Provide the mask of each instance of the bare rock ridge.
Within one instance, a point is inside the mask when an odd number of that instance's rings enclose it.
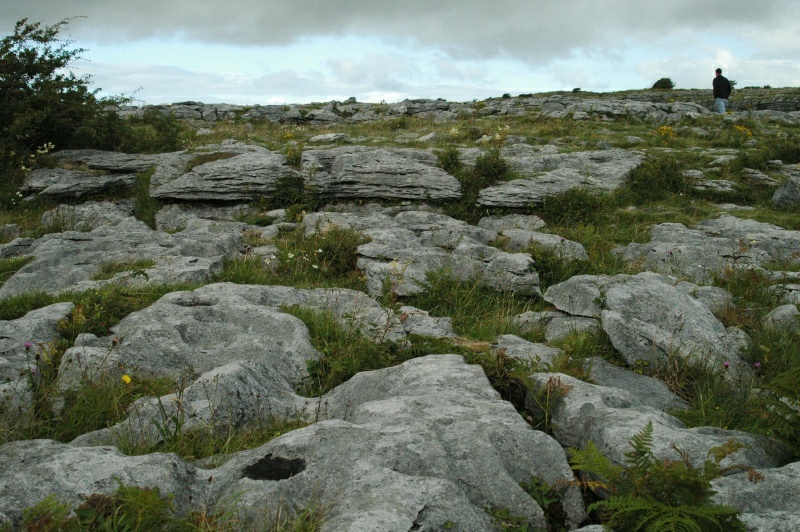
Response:
[[[436,154],[417,137],[409,147],[388,147],[336,133],[318,139],[293,162],[283,152],[233,140],[173,153],[139,155],[77,149],[55,153],[61,166],[32,170],[21,192],[62,203],[44,215],[41,224],[60,229],[37,237],[5,238],[0,259],[28,257],[29,261],[0,284],[0,301],[36,293],[55,295],[118,286],[190,284],[196,288],[168,293],[148,307],[125,316],[106,338],[81,333],[63,356],[54,382],[61,401],[89,378],[143,375],[185,380],[180,392],[138,399],[119,423],[63,442],[42,439],[13,441],[0,445],[0,527],[20,528],[24,511],[51,495],[75,509],[91,494],[112,495],[121,483],[169,494],[178,513],[223,511],[225,502],[235,500],[239,519],[247,529],[269,528],[288,502],[295,509],[317,504],[327,510],[323,530],[495,530],[497,523],[487,509],[504,509],[532,529],[548,529],[546,511],[520,486],[533,480],[564,488],[561,502],[567,527],[578,528],[587,522],[586,508],[564,449],[594,442],[614,463],[624,463],[629,440],[650,422],[654,429],[656,458],[680,459],[679,447],[699,465],[715,449],[733,440],[744,444],[722,464],[750,467],[766,479],[753,485],[744,472],[714,480],[715,502],[736,507],[749,530],[791,530],[800,526],[799,484],[798,463],[787,463],[795,452],[774,438],[721,428],[688,427],[673,414],[688,405],[662,382],[633,371],[637,366],[675,360],[724,366],[733,382],[753,375],[740,353],[752,340],[744,330],[726,325],[717,317],[733,297],[710,281],[729,270],[755,270],[772,275],[783,302],[768,315],[769,326],[783,330],[797,329],[800,299],[800,231],[730,215],[737,205],[719,205],[719,215],[689,226],[678,223],[654,224],[648,241],[628,242],[612,251],[632,272],[614,275],[578,275],[547,287],[530,249],[544,249],[563,260],[582,264],[590,259],[583,245],[547,231],[546,222],[529,211],[574,188],[601,195],[623,187],[648,156],[634,139],[625,147],[593,145],[577,151],[529,138],[507,139],[500,152],[515,178],[480,189],[473,206],[487,214],[474,225],[445,214],[441,206],[464,200],[460,179],[442,169]],[[521,313],[512,319],[520,334],[539,329],[546,340],[538,344],[508,333],[496,337],[492,350],[532,365],[526,404],[518,410],[495,390],[481,367],[447,351],[357,375],[318,398],[304,396],[309,364],[321,358],[306,324],[287,310],[288,306],[327,312],[344,327],[373,342],[391,342],[400,349],[416,336],[460,341],[450,320],[410,306],[386,308],[377,301],[387,290],[399,298],[425,292],[429,275],[445,268],[460,280],[481,279],[491,288],[546,302],[549,310]],[[472,116],[514,117],[533,112],[550,120],[645,121],[656,126],[711,115],[708,109],[691,98],[681,102],[561,94],[491,100],[480,107],[429,99],[377,105],[346,101],[317,107],[204,105],[192,101],[161,107],[180,118],[207,123],[235,119],[321,125],[418,115],[444,122]],[[366,238],[356,251],[366,290],[249,285],[215,281],[227,262],[247,256],[273,260],[275,245],[252,246],[253,234],[268,243],[287,230],[319,235],[334,227],[358,232]],[[59,338],[59,322],[75,311],[73,303],[57,303],[0,323],[0,428],[29,419],[35,393],[33,376],[40,346]],[[250,428],[268,420],[301,420],[308,424],[250,450],[193,461],[166,453],[125,455],[126,445],[156,446],[170,431],[212,426]],[[576,331],[603,331],[619,356],[619,365],[592,358],[589,383],[551,369],[561,350],[552,344]],[[772,160],[769,175],[752,169],[743,173],[750,185],[769,192],[776,209],[800,206],[800,174],[796,166]],[[324,206],[291,222],[282,208],[270,212],[271,226],[250,225],[259,200],[279,201],[287,179],[313,191]],[[111,193],[124,196],[145,170],[152,171],[149,195],[163,202],[153,228],[136,218],[132,199],[96,199]],[[798,101],[753,97],[747,119],[800,124]],[[535,394],[556,382],[563,392],[553,399],[551,433],[533,429],[525,419],[537,409]],[[457,147],[460,159],[470,168],[482,152],[479,144]],[[109,261],[141,265],[103,278],[99,275]],[[709,167],[738,156],[738,151],[708,151]],[[690,177],[695,186],[724,186],[700,172]]]

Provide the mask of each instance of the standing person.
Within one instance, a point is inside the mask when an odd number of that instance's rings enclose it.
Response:
[[[732,90],[732,87],[729,80],[723,76],[721,68],[716,68],[716,76],[713,80],[712,84],[713,90],[713,94],[717,108],[719,113],[725,113],[728,105],[728,99]]]

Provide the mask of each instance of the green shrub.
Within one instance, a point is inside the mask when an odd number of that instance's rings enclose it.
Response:
[[[672,90],[676,84],[669,78],[661,78],[653,84],[652,89],[668,90]]]
[[[541,217],[550,225],[567,226],[580,224],[593,225],[599,225],[608,214],[613,206],[612,200],[606,195],[594,194],[584,187],[575,187],[554,196],[546,197],[543,201],[540,212]]]
[[[691,181],[683,175],[680,163],[672,157],[648,157],[641,165],[632,171],[625,188],[620,194],[622,199],[629,199],[637,204],[643,204],[663,200],[671,194],[689,194],[691,190]]]
[[[80,58],[85,49],[70,49],[71,42],[59,39],[58,35],[70,20],[64,20],[51,26],[22,19],[15,24],[14,34],[3,38],[0,42],[0,109],[0,154],[7,158],[12,150],[20,154],[32,153],[40,146],[51,143],[60,149],[73,146],[81,133],[81,126],[96,117],[102,110],[101,104],[95,97],[96,91],[90,91],[88,77],[77,77],[68,67]]]

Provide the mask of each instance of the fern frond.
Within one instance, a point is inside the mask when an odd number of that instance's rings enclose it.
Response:
[[[624,467],[612,463],[597,447],[590,439],[585,445],[583,449],[572,448],[568,449],[569,460],[573,470],[583,472],[599,478],[607,484],[618,484],[624,471]]]
[[[655,460],[652,450],[653,438],[653,424],[650,420],[645,427],[639,432],[633,436],[629,442],[633,450],[625,453],[626,462],[630,464],[634,469],[643,470],[649,468]]]

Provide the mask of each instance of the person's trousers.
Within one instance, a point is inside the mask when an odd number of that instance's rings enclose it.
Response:
[[[727,99],[719,98],[715,98],[716,108],[717,106],[717,111],[720,113],[725,113],[728,105],[728,101]]]

